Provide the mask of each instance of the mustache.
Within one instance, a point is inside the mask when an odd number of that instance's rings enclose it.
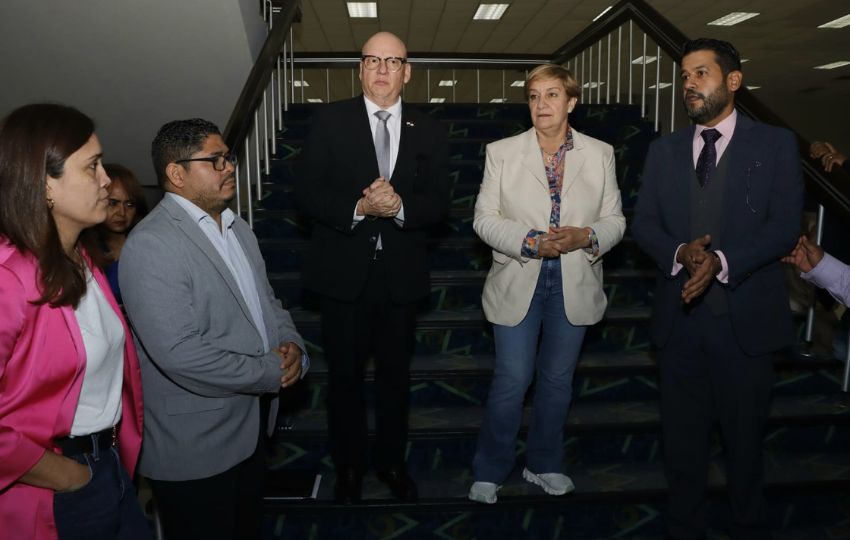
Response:
[[[687,90],[684,94],[685,99],[686,98],[692,96],[698,97],[699,98],[705,100],[705,96],[702,94],[695,91],[689,90]]]

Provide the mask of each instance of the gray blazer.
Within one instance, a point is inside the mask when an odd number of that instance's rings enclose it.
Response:
[[[139,472],[149,478],[172,481],[205,478],[226,470],[253,454],[259,435],[259,395],[280,391],[281,359],[273,352],[264,354],[262,340],[234,278],[212,244],[191,217],[176,202],[167,197],[132,231],[121,253],[119,275],[124,302],[134,332],[141,366],[145,404],[145,425]],[[256,238],[245,221],[237,217],[233,229],[253,269],[270,347],[292,341],[305,350],[291,318],[273,293]],[[274,425],[277,401],[273,402],[269,427]]]

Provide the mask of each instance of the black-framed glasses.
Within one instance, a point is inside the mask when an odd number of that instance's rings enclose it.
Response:
[[[224,171],[226,167],[227,163],[229,163],[236,167],[238,162],[237,155],[228,153],[222,155],[198,158],[190,158],[178,160],[174,162],[178,164],[186,162],[190,162],[201,161],[210,162],[216,171]]]
[[[372,55],[362,55],[361,60],[365,68],[369,70],[374,70],[378,69],[382,61],[385,63],[388,71],[395,73],[402,69],[403,65],[407,62],[407,58],[393,57],[389,57],[383,58]]]

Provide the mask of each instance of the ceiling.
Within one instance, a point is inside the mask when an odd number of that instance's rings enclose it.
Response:
[[[709,36],[731,41],[749,61],[744,65],[745,85],[761,86],[754,94],[806,137],[835,140],[850,150],[850,130],[847,126],[850,91],[850,66],[831,70],[815,70],[813,66],[850,58],[850,26],[840,29],[817,29],[819,25],[850,13],[850,0],[715,0],[711,2],[687,2],[679,0],[646,0],[689,37]],[[479,0],[378,0],[378,19],[349,19],[344,0],[302,0],[302,21],[294,26],[294,48],[297,53],[353,53],[372,34],[381,30],[394,32],[406,42],[411,57],[432,53],[491,54],[533,54],[545,58],[590,24],[597,15],[616,0],[485,0],[511,3],[500,21],[472,21]],[[437,88],[438,79],[450,78],[451,72],[418,74],[414,66],[414,77],[404,96],[409,101],[422,101],[439,94],[458,101],[475,100],[474,88],[496,95],[502,92],[500,73],[482,72],[477,76],[488,78],[477,85],[472,73],[453,75],[459,82],[456,88]],[[330,73],[316,70],[304,76],[311,83],[304,96],[335,100],[359,90],[350,70]],[[734,11],[757,12],[761,15],[732,27],[707,26],[706,23]],[[671,80],[673,72],[662,65],[662,80]],[[507,90],[504,95],[521,99],[521,89]],[[844,110],[839,122],[831,122],[837,109]],[[516,78],[510,72],[504,75],[508,84]],[[331,90],[326,89],[325,78],[331,78]]]

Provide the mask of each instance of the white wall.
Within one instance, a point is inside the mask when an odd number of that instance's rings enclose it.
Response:
[[[105,150],[105,160],[124,163],[138,175],[143,184],[156,184],[149,156],[151,140],[162,123],[179,118],[202,117],[217,123],[223,130],[266,34],[256,0],[3,0],[0,21],[0,117],[22,104],[39,101],[56,101],[75,106],[95,119],[98,133]]]

